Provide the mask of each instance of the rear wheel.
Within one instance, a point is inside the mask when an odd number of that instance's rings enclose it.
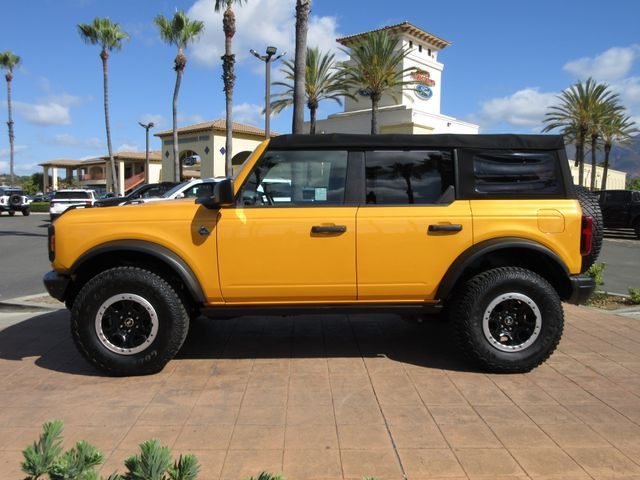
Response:
[[[560,298],[555,290],[544,278],[526,269],[514,267],[504,267],[490,270],[473,277],[458,288],[450,302],[450,314],[458,343],[466,355],[488,371],[509,373],[528,372],[546,360],[556,348],[562,334],[564,319]]]
[[[135,267],[117,267],[98,274],[83,286],[73,303],[71,325],[74,341],[85,358],[102,370],[117,375],[141,375],[159,372],[177,353],[185,340],[189,326],[189,316],[180,298],[171,285],[155,273]]]
[[[29,216],[30,214],[30,208],[26,207],[27,208],[22,209],[22,212],[23,216]]]
[[[634,231],[637,239],[640,239],[640,218],[638,219],[636,219],[634,226]]]
[[[15,215],[15,211],[13,210],[9,210],[8,212],[9,216],[13,216]]]

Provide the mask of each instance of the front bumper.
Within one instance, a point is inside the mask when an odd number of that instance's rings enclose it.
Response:
[[[70,282],[70,278],[65,276],[61,275],[54,271],[51,271],[44,275],[43,281],[46,288],[49,294],[54,298],[60,301],[64,301],[67,290]]]
[[[569,297],[566,301],[572,304],[584,304],[594,291],[596,286],[595,281],[592,277],[585,275],[570,276],[571,292]]]

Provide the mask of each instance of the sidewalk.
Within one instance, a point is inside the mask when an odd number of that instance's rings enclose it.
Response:
[[[637,318],[617,316],[581,307],[565,306],[567,328],[558,351],[541,367],[525,375],[492,375],[474,372],[452,346],[453,341],[446,324],[408,325],[391,315],[313,316],[295,318],[251,317],[216,322],[198,319],[180,355],[155,377],[110,378],[93,369],[77,354],[70,337],[66,310],[33,314],[0,312],[0,426],[0,468],[3,478],[19,478],[20,450],[37,438],[42,421],[58,418],[65,421],[66,445],[83,438],[98,446],[108,458],[101,474],[114,472],[141,441],[156,436],[176,453],[195,452],[203,467],[200,479],[240,479],[264,470],[284,473],[288,480],[309,478],[356,479],[371,475],[381,479],[468,478],[557,478],[561,479],[640,478],[640,323]],[[10,317],[24,319],[15,324]]]

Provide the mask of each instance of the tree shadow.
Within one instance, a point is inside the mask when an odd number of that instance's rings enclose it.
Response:
[[[431,320],[419,325],[409,324],[396,315],[327,315],[323,314],[294,317],[242,317],[226,320],[212,320],[201,317],[192,322],[190,332],[175,362],[186,359],[319,358],[383,358],[429,369],[442,369],[460,371],[476,371],[455,347],[455,341],[448,324],[440,320]],[[35,364],[44,369],[73,375],[90,376],[109,376],[84,360],[73,343],[69,330],[69,314],[65,309],[54,312],[39,314],[0,331],[0,360],[16,361],[36,357]]]

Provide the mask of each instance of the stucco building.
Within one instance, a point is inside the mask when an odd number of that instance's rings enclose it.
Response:
[[[447,41],[418,28],[408,22],[404,22],[373,31],[383,30],[400,37],[399,48],[407,48],[410,52],[404,59],[400,69],[406,72],[404,79],[415,83],[399,87],[394,91],[394,95],[385,94],[379,103],[378,118],[381,133],[407,133],[411,134],[454,133],[477,134],[479,129],[478,125],[472,124],[441,113],[442,83],[442,73],[445,65],[438,61],[439,52],[451,44]],[[371,103],[366,91],[353,92],[357,99],[346,98],[343,112],[331,115],[326,119],[317,121],[316,132],[321,133],[371,133]],[[372,31],[336,39],[347,48],[354,46]],[[306,126],[308,132],[309,126],[307,121]]]
[[[183,170],[182,174],[183,178],[196,177],[213,177],[225,175],[226,143],[226,122],[223,118],[211,121],[205,122],[178,128],[178,139],[180,159]],[[234,122],[232,143],[233,153],[232,164],[236,167],[242,164],[253,150],[265,139],[265,133],[263,129],[248,125]],[[162,141],[162,180],[172,181],[174,177],[173,138],[173,130],[166,130],[154,134]],[[271,136],[275,136],[278,134],[272,131]]]

